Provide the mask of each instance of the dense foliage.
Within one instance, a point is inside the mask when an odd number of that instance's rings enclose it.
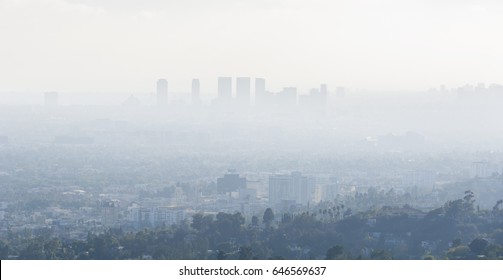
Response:
[[[52,236],[50,230],[20,234],[11,233],[7,239],[0,241],[0,258],[37,259],[503,259],[503,201],[498,201],[492,210],[479,210],[475,205],[474,194],[467,190],[463,198],[447,202],[444,206],[416,216],[416,210],[408,206],[398,208],[384,207],[377,210],[353,214],[346,209],[340,219],[326,218],[331,213],[339,213],[344,206],[301,213],[277,215],[270,209],[266,209],[262,217],[253,217],[248,221],[239,213],[220,213],[213,215],[194,214],[190,222],[164,228],[146,229],[135,232],[127,232],[121,229],[110,229],[102,234],[89,234],[85,240],[60,239]]]

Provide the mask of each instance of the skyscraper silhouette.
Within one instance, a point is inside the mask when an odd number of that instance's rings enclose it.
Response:
[[[167,105],[168,93],[168,83],[166,79],[159,79],[157,82],[156,92],[157,98],[157,103],[160,107],[161,106]]]
[[[192,88],[191,92],[192,104],[199,104],[200,102],[200,84],[199,79],[193,79],[192,82]]]
[[[269,176],[269,203],[271,207],[278,209],[281,204],[299,204],[306,205],[313,200],[316,186],[316,179],[313,177],[304,176],[299,172],[293,172],[289,175],[283,174]]]
[[[320,87],[320,92],[322,95],[326,95],[328,94],[327,85],[325,84],[321,84]]]
[[[319,105],[323,108],[325,106],[326,106],[328,99],[328,91],[327,86],[326,84],[322,84],[321,83],[319,93],[320,91],[320,97],[319,95],[320,101],[319,99],[320,104]]]
[[[218,80],[218,98],[222,101],[230,101],[232,97],[232,78],[230,77],[219,77]]]
[[[255,81],[255,104],[259,105],[263,105],[266,101],[265,79],[261,78],[256,78]]]

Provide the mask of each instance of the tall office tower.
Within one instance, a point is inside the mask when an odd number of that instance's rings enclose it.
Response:
[[[106,201],[102,201],[101,204],[101,220],[103,225],[107,227],[111,227],[117,224],[119,220],[119,201],[117,200],[108,200]]]
[[[218,193],[228,193],[237,191],[241,189],[245,189],[246,187],[246,178],[244,177],[240,177],[240,175],[234,169],[230,169],[224,176],[225,177],[217,178],[217,189]]]
[[[269,205],[277,209],[288,209],[289,206],[297,204],[306,205],[313,200],[316,188],[316,181],[314,177],[302,176],[301,172],[293,172],[289,175],[274,175],[269,177]]]
[[[218,80],[218,98],[222,101],[227,101],[231,100],[232,96],[232,78],[230,77],[219,77]]]
[[[337,180],[337,177],[331,176],[326,184],[323,185],[322,190],[322,196],[321,200],[326,201],[334,201],[339,193],[339,188]]]
[[[193,79],[192,82],[192,90],[191,92],[192,104],[199,104],[200,102],[200,84],[199,79]]]
[[[324,95],[327,95],[328,94],[327,85],[325,84],[321,84],[320,87],[320,93]]]
[[[167,105],[168,93],[168,83],[166,79],[159,79],[157,82],[156,92],[157,96],[157,104],[161,106]]]
[[[44,105],[47,107],[57,107],[59,103],[59,94],[56,92],[45,92],[44,95]]]
[[[411,194],[415,195],[419,194],[424,195],[431,192],[435,185],[436,178],[435,173],[430,170],[413,170],[405,173],[402,178],[402,185],[407,188],[407,189]]]
[[[265,84],[265,79],[261,78],[256,78],[255,81],[255,104],[257,104],[261,105],[265,103],[265,97],[266,93]]]
[[[327,85],[325,84],[321,84],[320,87],[320,91],[319,89],[320,95],[320,101],[322,106],[326,105],[326,104],[328,100],[328,92]]]
[[[237,78],[236,79],[236,98],[239,104],[249,104],[250,102],[250,91],[251,93],[250,84],[250,78],[248,77],[239,77]]]

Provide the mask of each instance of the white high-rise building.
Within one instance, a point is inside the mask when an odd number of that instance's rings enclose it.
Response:
[[[198,104],[201,102],[200,97],[200,84],[199,79],[193,79],[192,81],[192,85],[191,94],[192,104]]]
[[[314,177],[302,176],[301,172],[293,172],[289,175],[274,175],[269,177],[269,205],[276,208],[281,207],[282,202],[306,205],[314,199],[316,187],[316,181]]]
[[[229,101],[232,97],[232,78],[230,77],[219,77],[218,80],[218,99],[222,101]]]

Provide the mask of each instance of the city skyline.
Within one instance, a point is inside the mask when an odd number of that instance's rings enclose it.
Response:
[[[13,263],[17,260],[178,260],[180,277],[214,266],[198,262],[195,270],[189,260],[267,260],[266,266],[246,270],[245,276],[320,276],[327,270],[326,280],[346,276],[323,260],[503,260],[503,129],[499,129],[503,118],[503,51],[503,1],[491,0],[169,0],[0,0],[0,259]],[[58,269],[32,269],[39,279],[45,274],[57,279]],[[132,279],[148,278],[153,269],[128,274]],[[155,276],[173,278],[169,269]],[[464,275],[471,279],[480,274],[480,269]],[[311,260],[297,266],[293,260]],[[397,276],[389,270],[383,277]],[[63,278],[77,273],[72,269]],[[240,262],[251,267],[256,262]]]
[[[286,84],[276,90],[269,88],[270,80],[260,77],[232,77],[214,77],[215,83],[208,85],[207,81],[202,81],[198,78],[193,78],[186,83],[184,90],[173,90],[171,86],[171,80],[160,78],[153,81],[154,85],[150,85],[150,90],[136,91],[121,91],[113,92],[97,91],[93,92],[75,91],[64,91],[48,90],[28,92],[0,92],[0,105],[34,105],[47,104],[49,95],[58,94],[58,100],[48,102],[59,105],[100,105],[111,104],[119,105],[129,101],[133,98],[135,103],[145,105],[162,104],[162,106],[170,104],[210,104],[216,100],[222,99],[221,94],[225,94],[224,100],[235,100],[239,103],[258,105],[270,103],[274,97],[287,100],[286,95],[297,96],[297,102],[317,103],[323,99],[325,103],[346,97],[354,99],[373,101],[381,100],[398,101],[406,97],[412,102],[418,101],[425,98],[439,98],[440,103],[445,98],[474,96],[485,97],[494,97],[503,96],[503,85],[496,83],[478,83],[472,84],[466,83],[451,87],[443,84],[415,91],[387,91],[383,92],[361,88],[350,88],[338,85],[329,85],[325,83],[319,83],[305,88],[301,88]],[[244,90],[244,97],[238,98],[239,92]],[[223,87],[219,88],[219,79]],[[40,94],[45,95],[41,100]]]
[[[499,31],[503,25],[503,20],[500,16],[503,6],[500,2],[491,0],[437,1],[352,1],[348,3],[332,1],[240,1],[218,0],[210,4],[203,1],[113,1],[69,0],[20,1],[4,0],[0,2],[0,33],[2,37],[0,48],[0,78],[0,92],[53,91],[82,91],[89,92],[142,91],[149,87],[152,77],[169,77],[171,90],[178,91],[185,89],[186,82],[196,76],[211,88],[216,88],[215,76],[261,76],[271,81],[267,86],[277,92],[285,83],[304,89],[320,80],[332,85],[342,85],[349,88],[365,88],[379,91],[418,90],[441,84],[452,86],[468,83],[502,83],[498,69],[503,60],[500,50],[503,44]]]

